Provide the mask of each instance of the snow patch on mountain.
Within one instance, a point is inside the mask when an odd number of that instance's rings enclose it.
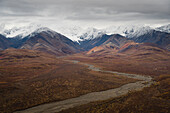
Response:
[[[28,25],[30,26],[18,27],[14,27],[10,29],[5,29],[1,31],[2,34],[8,38],[18,37],[23,38],[29,35],[34,32],[38,29],[39,29],[37,32],[39,31],[39,32],[43,30],[47,30],[45,29],[40,29],[42,26],[41,25],[33,24]]]
[[[99,29],[93,28],[87,28],[78,38],[81,40],[89,40],[100,37],[107,32],[104,31]]]
[[[170,33],[170,24],[169,24],[167,25],[166,25],[156,28],[157,31],[165,32]]]
[[[50,34],[51,34],[51,32],[55,33],[56,32],[46,27],[40,27],[42,28],[38,28],[29,34],[25,36],[31,37],[35,36],[35,35],[44,31]]]
[[[100,30],[95,28],[83,28],[76,26],[72,26],[74,27],[59,27],[57,28],[57,32],[61,33],[62,34],[69,38],[73,41],[79,42],[80,41],[92,39],[102,36],[104,33],[105,35],[105,31]]]
[[[57,26],[55,29],[57,32],[69,38],[73,41],[77,41],[78,43],[79,38],[78,37],[83,33],[84,29],[78,26]]]
[[[128,38],[132,38],[137,37],[143,35],[147,33],[151,30],[152,30],[152,28],[148,26],[144,26],[140,25],[136,26],[138,25],[129,25],[127,26],[112,26],[105,29],[106,33],[106,34],[110,35],[111,34],[119,34]]]

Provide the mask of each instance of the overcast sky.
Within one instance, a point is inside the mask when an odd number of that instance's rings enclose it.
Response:
[[[113,25],[132,24],[140,24],[157,25],[161,25],[165,24],[170,23],[170,0],[0,0],[0,24],[5,22],[6,27],[17,26],[21,26],[26,25],[30,23],[35,23],[44,25],[48,27],[52,27],[66,25],[70,26],[71,25],[75,25],[87,27],[94,27],[101,28]]]

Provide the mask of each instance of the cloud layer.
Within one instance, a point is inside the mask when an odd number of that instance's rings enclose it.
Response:
[[[101,27],[110,25],[131,23],[134,24],[138,23],[145,24],[163,24],[170,23],[170,0],[144,0],[140,1],[136,0],[84,0],[0,0],[0,22],[9,25],[22,25],[34,22],[35,23],[43,24],[51,26],[66,24],[74,25],[89,26]]]

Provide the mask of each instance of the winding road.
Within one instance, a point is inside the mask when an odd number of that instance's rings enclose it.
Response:
[[[107,91],[94,92],[90,93],[74,98],[68,99],[61,101],[50,103],[45,104],[36,106],[31,108],[29,108],[25,110],[14,112],[17,113],[54,113],[67,109],[80,105],[86,104],[95,101],[105,100],[116,97],[121,96],[128,93],[129,91],[136,90],[140,90],[151,85],[153,82],[151,77],[149,76],[145,76],[134,74],[121,73],[119,72],[109,71],[101,70],[101,69],[96,67],[93,65],[85,63],[80,63],[83,65],[89,66],[88,67],[88,69],[95,71],[105,72],[107,73],[111,73],[119,75],[129,77],[127,78],[132,78],[136,79],[141,80],[134,83],[129,83],[122,86],[118,88],[106,90]],[[65,60],[76,64],[80,62],[76,60]]]

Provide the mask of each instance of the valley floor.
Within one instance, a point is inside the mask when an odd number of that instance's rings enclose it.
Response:
[[[146,77],[139,75],[133,74],[129,74],[116,72],[118,76],[119,75],[121,77],[126,76],[128,78],[133,78],[137,79],[142,80],[134,83],[128,83],[120,87],[104,91],[94,92],[86,94],[87,95],[82,95],[82,96],[70,99],[65,99],[67,100],[52,103],[41,105],[28,109],[21,111],[15,112],[18,113],[26,113],[30,112],[43,113],[49,112],[47,113],[55,113],[60,111],[63,110],[74,107],[78,105],[80,105],[95,101],[102,100],[106,100],[110,98],[117,97],[125,94],[132,90],[140,90],[145,87],[150,86],[153,82],[151,77]],[[98,72],[109,73],[116,73],[112,71],[105,71],[93,66],[93,65],[88,64],[84,64],[82,65],[87,65],[90,70]],[[69,60],[74,63],[79,63],[79,61],[73,60]]]
[[[62,111],[60,112],[63,113],[133,113],[169,113],[170,111],[170,75],[162,75],[153,80],[157,81],[152,85],[149,87],[147,87],[140,91],[133,91],[128,93],[128,94],[115,98],[113,98],[103,101],[92,102],[88,104],[76,107]]]
[[[6,112],[8,113],[23,109],[29,108],[35,106],[42,104],[51,102],[64,100],[70,98],[77,97],[81,95],[86,94],[91,92],[102,91],[119,87],[125,84],[130,83],[136,82],[138,80],[134,79],[125,77],[121,77],[117,75],[113,74],[99,72],[95,72],[90,70],[86,66],[79,64],[74,64],[70,62],[65,61],[60,58],[57,58],[37,51],[25,50],[13,50],[8,49],[1,53],[0,66],[0,110],[2,113]]]
[[[5,112],[10,113],[15,111],[22,110],[40,105],[46,103],[57,102],[77,97],[86,94],[93,92],[98,92],[116,88],[121,88],[129,84],[140,83],[139,90],[146,86],[147,86],[147,82],[144,83],[138,80],[141,77],[137,78],[133,77],[133,73],[134,74],[144,75],[144,79],[145,78],[151,79],[148,77],[150,74],[156,83],[150,87],[145,88],[141,91],[134,92],[128,93],[129,89],[128,88],[126,92],[116,96],[122,96],[120,97],[111,99],[104,101],[90,103],[84,106],[81,106],[61,112],[114,112],[134,112],[138,112],[139,109],[142,112],[152,112],[156,111],[165,112],[165,113],[169,111],[169,102],[170,82],[169,76],[170,70],[170,59],[168,53],[164,55],[160,54],[156,57],[155,54],[147,54],[133,55],[133,56],[121,54],[110,55],[110,53],[103,56],[95,56],[88,55],[81,53],[59,58],[49,55],[43,53],[38,51],[25,50],[8,49],[0,53],[0,111],[3,113]],[[151,111],[148,110],[147,103],[150,108],[151,106]],[[68,60],[79,60],[77,61],[69,62]],[[126,72],[126,77],[121,75]],[[134,86],[138,88],[137,84],[131,86]],[[130,74],[131,78],[127,78]],[[105,71],[98,70],[100,69],[105,70]],[[111,95],[111,97],[116,97],[113,95]],[[123,95],[127,93],[127,95]],[[142,97],[142,101],[140,100]]]

